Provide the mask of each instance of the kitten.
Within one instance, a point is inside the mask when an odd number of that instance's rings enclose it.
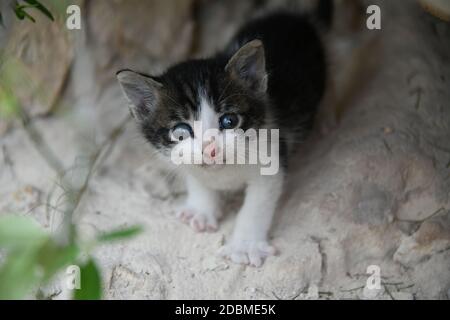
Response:
[[[237,263],[261,266],[266,256],[274,255],[276,250],[268,243],[268,234],[278,200],[281,194],[289,155],[294,151],[297,143],[303,139],[311,128],[316,110],[324,92],[326,77],[325,53],[315,24],[310,16],[285,12],[277,12],[250,22],[240,30],[225,50],[208,59],[191,60],[175,65],[159,76],[151,76],[129,70],[118,71],[117,76],[122,89],[129,103],[131,112],[145,137],[159,152],[162,157],[172,163],[175,148],[182,146],[194,148],[187,155],[200,154],[200,161],[193,164],[182,164],[177,167],[186,179],[188,194],[186,201],[177,216],[197,231],[216,231],[221,214],[219,191],[245,189],[245,199],[237,217],[235,228],[231,238],[221,250],[221,254]],[[261,145],[244,144],[244,154],[236,156],[247,159],[259,151],[258,147],[267,143],[280,159],[281,165],[273,174],[262,174],[260,161],[250,164],[236,164],[226,152],[236,150],[236,141],[247,142],[256,140],[264,141]],[[332,1],[319,1],[317,15],[325,26],[331,21]],[[260,129],[279,129],[279,139],[273,136],[261,138]],[[215,129],[215,135],[205,139],[204,134],[207,129]],[[245,135],[252,129],[256,130],[256,136]],[[201,121],[201,125],[196,125],[196,121]]]

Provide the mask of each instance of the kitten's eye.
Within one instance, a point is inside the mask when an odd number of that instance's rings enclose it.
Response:
[[[191,126],[185,123],[181,123],[174,126],[171,130],[171,136],[174,141],[182,141],[192,136],[193,136],[193,132]]]
[[[222,116],[221,116],[219,120],[219,123],[220,129],[224,130],[225,129],[231,129],[235,128],[238,124],[239,123],[239,119],[238,115],[234,114],[226,114]]]

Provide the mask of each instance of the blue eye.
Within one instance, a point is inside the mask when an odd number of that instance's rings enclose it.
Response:
[[[189,125],[185,123],[181,123],[174,126],[171,130],[171,136],[172,140],[177,141],[182,141],[189,138],[189,137],[193,136],[193,131],[190,125]]]
[[[234,114],[226,114],[222,116],[221,116],[219,120],[219,126],[221,130],[232,129],[236,127],[238,125],[239,121],[238,115]]]

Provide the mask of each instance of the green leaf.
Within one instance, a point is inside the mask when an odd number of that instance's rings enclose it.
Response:
[[[17,7],[13,9],[15,10],[14,11],[17,17],[21,20],[23,20],[25,17],[25,13],[21,8]]]
[[[23,20],[26,18],[27,18],[33,22],[35,23],[36,21],[31,15],[24,10],[28,6],[16,6],[14,9],[15,12],[17,17],[21,20]]]
[[[7,255],[6,260],[0,269],[0,300],[13,299],[23,299],[32,288],[38,285],[41,276],[39,268],[36,262],[38,254],[39,247],[33,246],[14,251]]]
[[[57,244],[53,241],[48,241],[39,251],[38,263],[44,272],[43,275],[42,281],[46,282],[64,267],[75,263],[80,251],[77,245],[73,244],[66,246],[61,246]]]
[[[74,263],[79,253],[79,249],[76,245],[60,246],[51,239],[43,243],[32,243],[25,247],[21,247],[10,251],[0,269],[0,299],[22,299],[34,288],[48,281],[65,266]]]
[[[140,226],[133,226],[128,228],[127,228],[105,233],[99,236],[98,239],[101,242],[108,242],[132,237],[142,232],[143,228]]]
[[[85,265],[80,268],[81,275],[80,276],[80,289],[76,289],[74,292],[74,299],[79,300],[97,300],[101,299],[102,291],[100,274],[97,266],[94,260],[90,258]]]
[[[16,97],[14,96],[10,90],[5,90],[0,83],[0,117],[5,118],[12,118],[17,117],[20,115],[20,111],[19,104]]]
[[[39,1],[35,0],[23,0],[27,3],[31,5],[42,12],[45,15],[51,20],[54,21],[54,18],[51,12],[42,4]]]
[[[27,18],[34,23],[37,21],[28,13],[24,10],[22,10],[23,16]]]
[[[6,215],[1,217],[0,218],[0,248],[20,248],[30,246],[36,247],[45,242],[49,239],[49,235],[44,231],[40,225],[31,218],[15,215]]]

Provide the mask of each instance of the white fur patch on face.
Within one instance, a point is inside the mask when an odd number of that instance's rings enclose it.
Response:
[[[207,98],[203,95],[201,95],[200,98],[200,115],[198,120],[202,122],[203,130],[212,129],[219,129],[218,116],[213,107],[209,99]]]
[[[190,150],[191,158],[194,164],[201,164],[206,160],[214,162],[216,153],[221,149],[219,140],[221,139],[219,129],[218,116],[206,94],[200,91],[199,94],[199,104],[198,108],[199,110],[198,114],[191,118],[188,122],[192,129],[194,134],[193,138],[187,139],[179,143],[179,147],[183,147],[186,150]],[[205,151],[207,156],[208,159],[205,159]]]
[[[196,135],[195,130],[201,131],[202,139],[201,143],[202,145],[202,149],[204,152],[204,158],[206,156],[206,160],[212,160],[212,162],[216,162],[219,157],[218,153],[222,150],[222,143],[221,145],[222,135],[219,129],[219,122],[218,124],[219,117],[214,108],[210,100],[204,95],[200,94],[200,107],[199,105],[200,112],[198,121],[200,122],[199,128],[194,128],[194,135],[200,137],[200,135]],[[214,150],[214,160],[211,158],[209,156],[211,150]]]
[[[199,94],[199,104],[198,108],[199,112],[187,122],[191,125],[194,134],[193,138],[186,139],[178,143],[177,148],[174,153],[175,159],[174,163],[179,163],[179,150],[183,150],[182,155],[187,157],[181,163],[201,165],[205,169],[216,168],[226,164],[258,164],[258,145],[256,130],[253,134],[248,129],[245,133],[242,129],[236,129],[220,130],[219,118],[219,114],[215,111],[210,99],[204,94]]]
[[[200,112],[195,116],[190,118],[187,122],[191,127],[194,134],[193,138],[186,139],[178,143],[179,149],[190,150],[191,155],[190,156],[194,164],[195,163],[202,163],[203,152],[205,145],[211,141],[205,140],[205,132],[211,129],[218,131],[219,124],[218,123],[218,116],[213,107],[210,101],[201,90],[199,93],[199,99],[200,103],[198,107]]]

